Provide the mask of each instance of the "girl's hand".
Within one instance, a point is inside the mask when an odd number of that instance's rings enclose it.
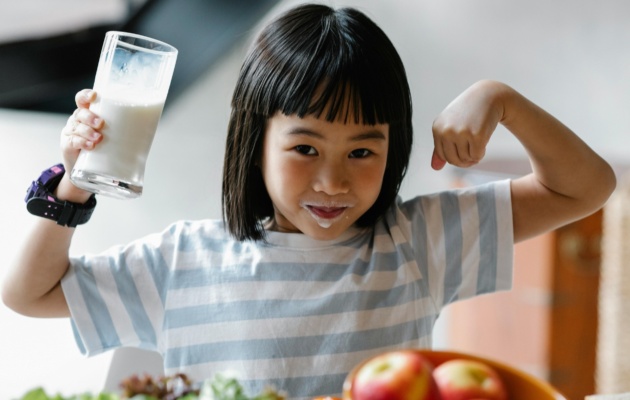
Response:
[[[102,140],[102,135],[100,132],[104,124],[103,120],[98,116],[89,110],[89,106],[96,98],[96,94],[93,90],[85,89],[77,93],[75,97],[77,108],[69,118],[61,133],[61,147],[64,164],[66,171],[71,171],[82,149],[91,150]]]
[[[482,81],[471,86],[450,103],[438,116],[433,123],[434,150],[431,162],[432,169],[441,170],[447,162],[456,166],[466,168],[474,165],[481,161],[485,154],[487,144],[492,134],[503,116],[503,107],[500,101],[501,86],[498,82]]]

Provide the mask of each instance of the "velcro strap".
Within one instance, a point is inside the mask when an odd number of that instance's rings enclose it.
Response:
[[[57,222],[64,209],[64,204],[58,201],[54,198],[49,195],[47,199],[36,197],[29,199],[26,205],[29,212],[35,215],[50,219]]]
[[[79,224],[86,223],[90,218],[96,205],[96,200],[93,194],[85,204],[79,204],[66,201],[62,202],[56,199],[52,196],[48,196],[44,198],[38,197],[31,198],[27,203],[27,210],[33,214],[56,221],[60,225],[64,226],[75,227]]]

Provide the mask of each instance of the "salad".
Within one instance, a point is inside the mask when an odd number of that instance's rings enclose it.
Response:
[[[59,394],[51,395],[47,394],[43,388],[33,389],[17,400],[284,400],[285,396],[270,388],[253,397],[245,395],[242,385],[235,379],[217,375],[211,380],[206,380],[200,389],[195,389],[191,380],[184,373],[171,376],[156,378],[146,375],[141,377],[137,375],[131,376],[121,382],[122,393],[106,393],[92,394],[88,393],[66,397]]]

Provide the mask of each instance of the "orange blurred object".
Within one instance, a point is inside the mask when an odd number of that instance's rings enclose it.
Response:
[[[485,363],[493,368],[498,372],[507,388],[510,400],[567,400],[564,396],[549,384],[542,380],[520,370],[505,364],[489,359],[482,357],[464,353],[444,351],[433,351],[422,349],[408,349],[420,352],[436,367],[442,363],[454,359],[466,359],[478,361]],[[354,367],[354,368],[348,375],[344,383],[343,392],[343,400],[352,400],[351,391],[353,378],[357,371],[367,360]]]

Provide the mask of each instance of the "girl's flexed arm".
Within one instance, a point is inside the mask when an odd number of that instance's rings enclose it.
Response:
[[[432,163],[433,169],[441,169],[446,162],[462,167],[468,167],[477,163],[484,157],[486,146],[498,123],[504,125],[523,145],[531,162],[533,173],[514,180],[511,186],[515,241],[520,241],[556,228],[586,216],[601,208],[615,188],[616,180],[611,167],[573,132],[559,121],[510,87],[499,82],[486,80],[475,83],[454,100],[434,121],[433,128],[435,147]]]

